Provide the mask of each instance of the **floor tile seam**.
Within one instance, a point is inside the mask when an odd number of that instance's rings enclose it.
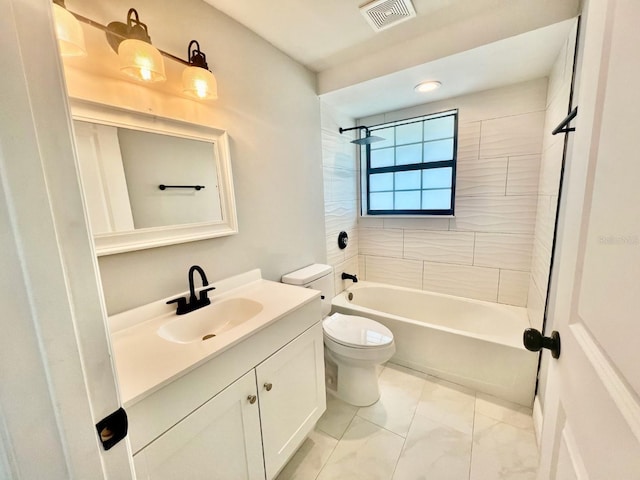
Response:
[[[469,454],[469,461],[468,476],[469,480],[471,480],[473,460],[474,443],[475,435],[476,421],[477,407],[478,393],[474,394],[475,400],[473,404],[473,414],[471,434],[471,444]]]
[[[403,441],[406,440],[406,436],[403,436],[403,435],[388,429],[386,427],[368,419],[363,417],[361,417],[357,414],[353,417],[355,418],[356,416],[362,420],[383,430],[403,439]]]
[[[522,431],[526,433],[529,433],[535,436],[535,432],[532,425],[531,427],[523,427],[509,422],[502,419],[499,419],[481,412],[478,412],[478,414],[488,418],[497,422],[497,423],[504,424]],[[474,427],[475,425],[475,412],[474,410]]]
[[[317,480],[320,476],[325,467],[329,462],[329,461],[334,453],[340,440],[337,440],[335,444],[331,450],[331,453],[329,454],[316,475],[313,480]],[[332,438],[335,438],[330,435],[328,435]]]

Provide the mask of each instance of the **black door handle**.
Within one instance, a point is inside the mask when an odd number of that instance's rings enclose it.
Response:
[[[524,331],[523,336],[523,344],[527,350],[537,352],[544,348],[549,349],[553,358],[557,359],[560,355],[561,345],[559,332],[555,331],[551,332],[551,337],[545,337],[536,329],[529,328]]]

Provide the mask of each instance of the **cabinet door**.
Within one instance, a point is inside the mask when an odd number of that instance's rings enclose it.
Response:
[[[136,454],[134,458],[137,478],[153,480],[210,479],[226,480],[265,479],[263,463],[258,402],[250,403],[249,396],[256,396],[255,374],[252,370],[207,402]]]
[[[256,368],[260,405],[265,464],[268,479],[272,479],[304,440],[326,408],[324,377],[323,343],[322,326],[319,322],[266,360]]]

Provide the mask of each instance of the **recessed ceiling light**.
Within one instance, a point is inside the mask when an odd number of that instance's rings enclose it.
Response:
[[[422,93],[432,91],[440,87],[441,86],[441,82],[437,81],[424,81],[415,86],[414,89],[417,92]]]

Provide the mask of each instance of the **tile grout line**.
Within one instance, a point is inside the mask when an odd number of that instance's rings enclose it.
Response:
[[[469,480],[471,480],[472,467],[473,451],[475,434],[476,422],[477,400],[478,400],[477,391],[474,395],[474,410],[472,426],[471,435],[471,443],[469,457]]]

